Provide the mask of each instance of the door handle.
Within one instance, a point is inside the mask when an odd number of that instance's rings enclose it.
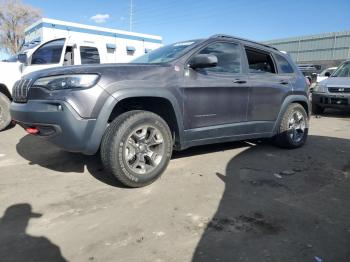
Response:
[[[286,80],[281,80],[279,83],[284,85],[288,85],[290,83]]]
[[[237,79],[233,81],[233,83],[242,84],[247,83],[247,81],[239,79]]]

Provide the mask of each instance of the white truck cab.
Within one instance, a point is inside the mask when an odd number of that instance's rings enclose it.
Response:
[[[66,38],[60,38],[47,41],[36,46],[25,49],[11,62],[0,62],[0,131],[4,129],[10,124],[11,118],[9,112],[9,107],[12,95],[12,89],[16,81],[20,79],[24,75],[34,71],[55,67],[73,65],[108,63],[116,63],[117,57],[108,55],[108,46],[103,42],[99,44],[92,41],[83,41],[70,37]]]

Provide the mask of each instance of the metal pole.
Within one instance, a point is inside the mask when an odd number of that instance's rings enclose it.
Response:
[[[130,0],[130,7],[129,22],[129,31],[132,31],[133,23],[133,0]]]
[[[332,59],[334,59],[335,50],[336,46],[336,38],[337,40],[336,35],[335,33],[334,38],[333,44],[332,55]]]

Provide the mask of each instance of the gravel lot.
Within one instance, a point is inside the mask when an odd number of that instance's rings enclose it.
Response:
[[[116,180],[104,173],[97,157],[64,152],[36,137],[30,136],[17,126],[0,134],[0,261],[7,261],[181,261],[250,261],[254,262],[269,261],[305,261],[350,262],[350,115],[333,112],[319,118],[312,117],[309,140],[303,148],[295,150],[279,149],[266,142],[241,142],[194,148],[175,154],[164,176],[151,186],[139,189],[128,189],[121,187]]]

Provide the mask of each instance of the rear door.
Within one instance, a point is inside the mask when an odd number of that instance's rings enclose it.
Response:
[[[247,46],[245,48],[249,71],[249,79],[251,90],[249,101],[247,120],[250,121],[272,121],[276,120],[285,96],[292,91],[292,85],[294,74],[278,74],[279,69],[273,56],[270,52]]]
[[[184,109],[185,129],[192,129],[204,127],[217,126],[246,121],[249,89],[248,91],[247,75],[243,74],[242,65],[242,48],[240,44],[232,42],[215,42],[209,44],[195,54],[212,54],[218,56],[218,64],[216,67],[200,69],[188,69],[185,74],[184,87]]]

